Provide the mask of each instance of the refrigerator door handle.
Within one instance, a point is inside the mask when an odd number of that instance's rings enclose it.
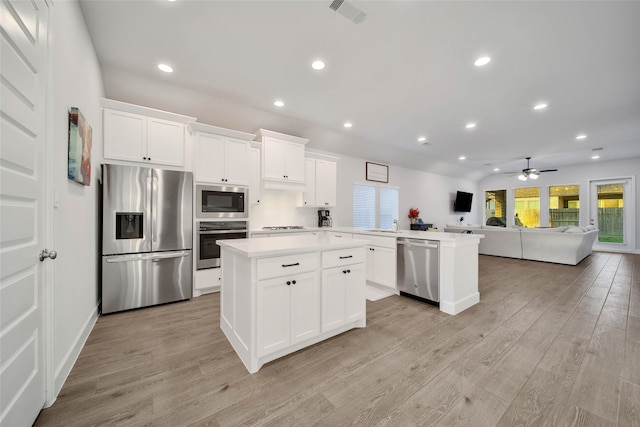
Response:
[[[107,256],[106,255],[105,260],[108,263],[130,262],[135,261],[144,261],[148,260],[155,261],[163,259],[167,259],[185,257],[189,256],[190,251],[179,251],[175,252],[157,253],[123,255]]]
[[[156,175],[155,170],[151,169],[149,174],[147,178],[147,189],[148,193],[147,204],[147,210],[150,214],[149,217],[151,220],[150,227],[151,246],[153,251],[157,248],[155,244],[157,237],[157,217],[158,213],[156,209],[157,199],[157,179]]]

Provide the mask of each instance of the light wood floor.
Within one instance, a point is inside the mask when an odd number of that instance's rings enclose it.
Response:
[[[243,425],[299,426],[318,425],[414,426],[575,425],[614,426],[640,425],[640,255],[595,253],[576,267],[480,255],[480,303],[455,317],[442,314],[435,308],[397,295],[367,304],[367,328],[354,330],[265,365],[259,372],[250,376],[219,329],[219,297],[216,293],[184,302],[100,317],[55,404],[41,413],[36,426],[139,425],[183,426],[188,425],[230,426]]]

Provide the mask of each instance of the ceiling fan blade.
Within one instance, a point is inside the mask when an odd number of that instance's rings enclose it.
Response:
[[[543,173],[541,172],[554,172],[559,170],[557,169],[544,169],[546,170],[541,170],[537,172]]]

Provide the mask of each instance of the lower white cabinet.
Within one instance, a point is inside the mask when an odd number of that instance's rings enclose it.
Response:
[[[359,263],[326,269],[322,270],[322,331],[324,332],[341,326],[347,323],[364,317],[366,313],[366,301],[365,288],[359,285],[365,281],[365,268],[363,263]]]
[[[318,335],[320,331],[320,315],[319,311],[320,287],[316,272],[301,274],[275,278],[258,282],[257,297],[258,305],[257,328],[257,353],[258,357],[269,354]]]
[[[360,240],[342,239],[307,235],[291,239],[275,238],[221,241],[222,281],[221,286],[220,327],[249,372],[257,372],[263,364],[356,327],[366,327],[365,242]]]
[[[366,250],[367,262],[366,280],[389,288],[395,291],[396,285],[397,249],[379,246],[367,246]]]

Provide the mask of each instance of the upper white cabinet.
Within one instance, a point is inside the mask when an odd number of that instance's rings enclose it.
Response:
[[[256,205],[260,204],[261,196],[261,186],[260,149],[253,147],[249,149],[249,157],[250,179],[249,200],[251,204]]]
[[[247,167],[249,160],[250,141],[255,137],[255,135],[198,123],[190,123],[189,128],[194,134],[194,176],[196,182],[203,182],[225,184],[244,185],[248,186],[251,182],[251,172]]]
[[[104,158],[117,161],[136,162],[172,166],[184,168],[186,151],[186,123],[195,120],[195,118],[162,111],[102,98],[101,103],[103,110]]]
[[[337,165],[336,161],[324,159],[307,157],[305,160],[305,187],[303,197],[302,206],[311,207],[327,207],[336,206],[337,202]],[[323,157],[329,157],[324,154]],[[338,159],[331,157],[331,159]]]
[[[303,206],[311,207],[316,206],[316,160],[311,158],[305,158],[305,189],[303,193]]]
[[[309,140],[263,129],[259,129],[257,133],[258,141],[262,142],[262,172],[263,186],[268,189],[297,190],[304,190],[305,186],[305,145]]]
[[[317,206],[321,207],[336,206],[337,202],[337,191],[336,187],[337,181],[337,166],[336,162],[317,159],[316,162],[316,200]]]

